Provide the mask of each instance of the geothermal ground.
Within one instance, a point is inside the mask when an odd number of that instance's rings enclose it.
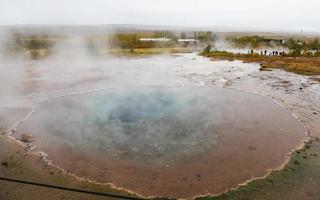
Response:
[[[15,87],[3,90],[5,98],[1,98],[0,119],[3,132],[9,131],[11,137],[1,135],[2,148],[7,147],[10,151],[1,151],[2,166],[0,174],[18,178],[28,178],[39,182],[52,181],[52,178],[41,179],[33,170],[30,176],[16,169],[22,161],[31,163],[32,169],[40,168],[39,173],[45,173],[47,169],[53,177],[61,169],[66,170],[52,182],[66,184],[62,177],[71,180],[71,185],[84,187],[87,182],[83,178],[101,183],[111,183],[104,186],[114,191],[118,188],[122,188],[119,193],[131,192],[144,196],[158,196],[174,198],[191,198],[196,196],[221,193],[254,179],[268,175],[270,170],[281,168],[288,160],[293,150],[302,147],[303,142],[309,138],[319,136],[320,94],[319,76],[303,76],[278,70],[270,71],[259,71],[259,65],[244,63],[237,61],[215,61],[193,54],[177,54],[146,57],[120,58],[111,57],[67,56],[61,55],[40,60],[17,61],[7,60],[2,67],[8,67],[14,76],[3,77]],[[14,186],[4,185],[0,189],[0,196],[14,198],[12,192]],[[13,139],[24,140],[24,145]],[[17,155],[10,155],[14,151]]]

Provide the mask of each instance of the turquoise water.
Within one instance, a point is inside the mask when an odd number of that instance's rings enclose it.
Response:
[[[191,95],[187,95],[181,91],[175,93],[171,91],[164,92],[151,90],[152,91],[145,90],[141,91],[137,90],[138,91],[130,91],[129,93],[126,91],[115,91],[114,93],[102,94],[95,95],[94,100],[93,98],[95,115],[90,119],[94,122],[99,121],[100,123],[104,123],[112,121],[118,121],[121,123],[135,123],[142,120],[149,119],[153,119],[177,114],[188,107],[192,105],[193,100]],[[175,100],[180,96],[184,96],[183,101],[179,101]]]
[[[177,88],[155,87],[141,87],[112,90],[88,94],[71,96],[49,101],[39,105],[36,112],[25,126],[26,130],[34,135],[39,140],[50,140],[50,143],[66,147],[79,151],[104,153],[109,156],[124,151],[129,158],[140,157],[147,159],[160,158],[169,155],[180,156],[178,155],[189,156],[205,153],[210,149],[214,148],[224,137],[240,137],[244,138],[262,136],[269,134],[275,134],[280,130],[286,130],[295,122],[289,113],[281,111],[281,108],[266,98],[234,91],[228,89],[212,87],[187,87]]]
[[[93,149],[97,151],[109,153],[121,151],[128,152],[128,155],[135,156],[153,155],[157,158],[167,154],[190,154],[204,152],[217,141],[217,136],[214,132],[214,122],[215,114],[212,109],[208,109],[208,104],[204,103],[205,90],[199,90],[196,88],[173,89],[163,88],[140,88],[138,89],[124,89],[101,92],[93,94],[75,96],[47,102],[40,106],[28,125],[28,129],[36,135],[41,133],[40,137],[53,137],[57,142],[66,144],[79,149]],[[196,152],[191,148],[197,146]]]

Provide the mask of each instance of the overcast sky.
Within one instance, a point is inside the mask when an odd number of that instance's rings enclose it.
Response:
[[[301,28],[312,31],[320,31],[320,0],[224,0],[0,0],[0,24],[75,24],[79,25],[86,24],[130,24],[153,25],[171,25],[194,26],[219,26],[274,29],[285,29],[298,30]]]

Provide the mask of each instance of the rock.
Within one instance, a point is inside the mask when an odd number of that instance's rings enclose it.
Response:
[[[225,86],[231,86],[232,85],[232,81],[231,80],[227,80],[225,83]]]
[[[20,141],[24,142],[25,143],[30,143],[34,141],[33,139],[35,138],[31,135],[29,134],[22,134],[20,137]]]
[[[254,146],[249,146],[248,149],[253,151],[254,150],[257,148]]]
[[[287,84],[291,82],[287,80],[286,80],[282,80],[281,83],[283,84]]]
[[[263,71],[271,71],[273,70],[266,67],[262,67],[258,70]]]
[[[301,163],[297,160],[295,160],[294,163],[295,165],[299,165]]]
[[[5,161],[1,163],[1,166],[8,167],[8,163]]]
[[[202,177],[202,175],[201,174],[197,174],[196,177],[198,181],[200,181]]]

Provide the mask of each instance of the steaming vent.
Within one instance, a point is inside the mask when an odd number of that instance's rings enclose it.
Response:
[[[37,129],[35,132],[50,132],[47,137],[54,137],[58,136],[62,143],[75,145],[84,148],[94,149],[108,153],[124,151],[131,156],[138,156],[155,155],[147,158],[157,158],[168,155],[193,154],[204,152],[210,148],[217,140],[214,123],[215,116],[214,112],[208,110],[202,99],[205,93],[201,92],[197,92],[193,89],[166,89],[142,88],[134,90],[124,90],[105,92],[77,97],[69,97],[62,100],[55,100],[43,104],[37,113],[30,122],[31,127]]]

